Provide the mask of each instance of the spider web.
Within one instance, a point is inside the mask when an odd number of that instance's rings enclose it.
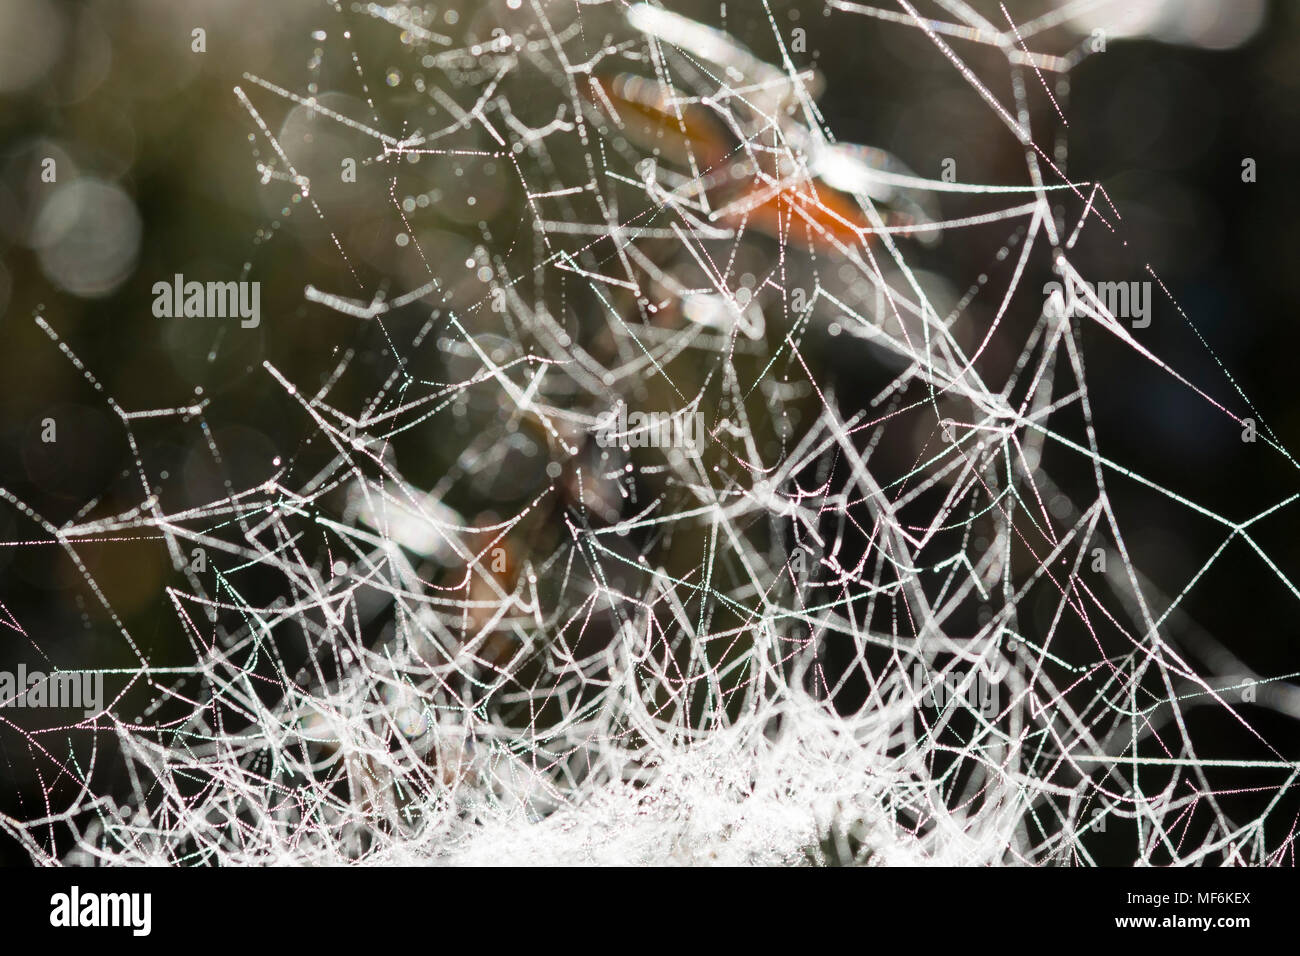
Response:
[[[39,861],[198,864],[452,861],[1094,863],[1097,842],[1121,834],[1131,862],[1265,864],[1291,860],[1296,821],[1283,815],[1298,769],[1247,720],[1242,698],[1293,718],[1292,675],[1259,676],[1206,635],[1221,666],[1199,667],[1188,657],[1180,602],[1223,549],[1174,593],[1157,587],[1134,562],[1108,488],[1128,481],[1249,544],[1281,588],[1296,590],[1252,534],[1259,517],[1235,522],[1111,457],[1093,429],[1086,344],[1104,336],[1230,421],[1263,420],[1227,374],[1199,384],[1151,352],[1087,285],[1071,259],[1080,236],[1100,229],[1122,241],[1123,219],[1100,184],[1070,180],[1062,141],[1070,71],[1082,57],[1030,50],[1065,21],[1064,10],[1024,23],[945,0],[930,13],[832,0],[826,11],[846,31],[871,18],[923,36],[1025,154],[1024,180],[994,185],[921,177],[883,150],[838,142],[817,108],[823,78],[791,51],[790,28],[768,4],[733,4],[724,17],[766,24],[779,57],[767,63],[726,33],[650,5],[527,3],[492,4],[475,43],[458,24],[418,6],[326,5],[307,78],[247,76],[238,89],[260,185],[285,210],[258,238],[256,256],[300,219],[336,278],[305,286],[306,314],[352,321],[383,356],[377,385],[359,347],[341,344],[317,383],[262,363],[303,441],[275,458],[262,481],[167,509],[137,448],[140,430],[171,419],[203,436],[218,472],[224,456],[209,422],[219,397],[135,412],[119,406],[49,323],[36,320],[123,424],[143,492],[136,508],[56,526],[4,489],[4,502],[73,560],[133,662],[102,670],[114,690],[103,711],[76,725],[22,730],[54,805],[3,826]],[[155,540],[178,569],[164,597],[189,659],[160,664],[118,618],[77,549],[117,539]],[[341,227],[340,156],[351,156],[382,215],[385,270]],[[704,441],[658,447],[626,423],[598,442],[618,408],[703,418]],[[1208,758],[1187,718],[1205,710],[1246,731],[1264,757]],[[981,273],[940,277],[916,263],[940,241],[980,249]],[[1024,279],[1044,256],[1077,303],[1068,311]],[[392,47],[382,85],[357,50],[374,37]],[[1261,813],[1231,803],[1246,770],[1269,800]],[[319,93],[328,62],[352,69],[351,94]],[[514,198],[521,221],[505,232],[484,212]],[[966,56],[996,51],[1001,74],[979,77]],[[459,244],[428,224],[440,209],[462,224]],[[1183,313],[1150,266],[1162,303]],[[1264,423],[1261,443],[1291,458]],[[950,199],[975,211],[945,218]]]

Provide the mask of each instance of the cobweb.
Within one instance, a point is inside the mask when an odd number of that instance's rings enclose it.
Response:
[[[1,489],[14,513],[72,558],[135,662],[104,671],[111,689],[103,711],[76,725],[23,731],[52,802],[29,819],[2,822],[36,860],[120,864],[488,862],[1091,864],[1100,841],[1120,839],[1131,862],[1264,864],[1291,859],[1296,768],[1242,714],[1243,688],[1258,686],[1258,706],[1293,716],[1292,675],[1258,676],[1218,646],[1222,668],[1197,668],[1178,641],[1181,593],[1164,593],[1134,564],[1108,488],[1133,481],[1250,543],[1253,525],[1219,515],[1111,457],[1093,430],[1085,336],[1105,336],[1230,420],[1263,420],[1227,376],[1197,384],[1146,348],[1077,273],[1071,251],[1085,230],[1123,236],[1123,218],[1099,185],[1068,178],[1063,138],[1070,71],[1085,55],[1032,52],[1065,14],[1019,23],[946,0],[930,13],[832,0],[825,12],[847,31],[871,19],[922,36],[1024,152],[1024,178],[999,185],[916,174],[884,149],[839,142],[817,107],[824,81],[767,3],[731,3],[722,21],[756,23],[778,53],[768,63],[726,32],[650,4],[510,2],[485,5],[470,43],[463,24],[419,6],[324,5],[308,75],[246,76],[234,95],[248,121],[255,185],[286,207],[257,249],[300,222],[337,278],[305,286],[306,316],[340,316],[380,342],[379,383],[357,397],[362,350],[342,342],[319,381],[300,380],[269,359],[258,370],[281,394],[302,442],[268,464],[264,480],[167,509],[136,446],[139,431],[169,418],[201,435],[219,472],[224,454],[208,424],[219,395],[163,409],[123,409],[47,321],[36,320],[123,423],[143,493],[134,509],[56,526]],[[178,569],[164,597],[189,659],[152,661],[77,555],[83,541],[155,540]],[[1247,760],[1207,758],[1186,718],[1205,709],[1246,730],[1271,757]],[[336,209],[371,184],[389,267],[374,276]],[[964,241],[983,252],[978,276],[934,275],[934,248]],[[636,411],[704,422],[696,443],[636,425]],[[1050,263],[1075,309],[1024,280],[1036,258]],[[1264,810],[1233,805],[1234,773],[1251,770]],[[456,245],[427,224],[439,209],[479,238]],[[353,71],[350,94],[319,92],[330,61]],[[514,197],[521,221],[504,233],[485,212]],[[378,73],[359,52],[362,39],[391,45]],[[966,56],[996,52],[998,76],[979,75]],[[1258,544],[1253,546],[1284,588],[1295,589]],[[1290,458],[1263,424],[1260,440]],[[359,182],[339,181],[348,156]]]

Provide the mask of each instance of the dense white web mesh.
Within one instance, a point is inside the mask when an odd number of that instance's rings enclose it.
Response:
[[[1120,212],[1096,184],[1070,181],[1061,139],[1073,57],[1031,52],[1064,15],[1014,25],[946,0],[933,20],[904,0],[888,10],[835,0],[828,9],[850,31],[867,17],[924,35],[1025,153],[1022,180],[981,185],[916,174],[883,150],[839,143],[817,109],[822,78],[790,52],[790,26],[763,4],[732,4],[728,16],[767,22],[781,58],[767,64],[722,32],[647,5],[526,3],[492,5],[500,31],[470,47],[455,23],[416,7],[325,8],[309,75],[248,76],[239,88],[261,184],[286,209],[258,246],[300,222],[335,265],[336,283],[308,285],[304,325],[334,312],[375,330],[383,382],[359,404],[334,397],[359,376],[358,350],[343,342],[319,381],[298,380],[271,360],[259,370],[292,405],[303,443],[268,462],[261,482],[169,510],[138,453],[139,507],[56,527],[1,490],[38,539],[57,542],[74,561],[83,541],[156,540],[179,569],[165,599],[192,659],[160,664],[120,625],[133,665],[108,671],[111,700],[81,727],[28,732],[30,759],[75,795],[6,827],[39,859],[116,862],[796,862],[1091,863],[1093,840],[1121,832],[1132,861],[1265,863],[1290,859],[1294,820],[1279,814],[1297,767],[1255,733],[1268,759],[1207,759],[1184,718],[1205,708],[1241,724],[1242,687],[1283,714],[1294,708],[1285,674],[1265,680],[1222,652],[1223,669],[1198,672],[1174,640],[1180,595],[1162,593],[1133,562],[1107,489],[1134,481],[1250,543],[1253,523],[1231,521],[1112,459],[1093,432],[1084,339],[1101,331],[1230,418],[1260,417],[1240,393],[1218,405],[1227,378],[1196,383],[1149,351],[1076,273],[1070,253],[1085,230],[1124,231]],[[334,206],[350,201],[337,171],[346,156],[380,189],[391,268],[371,283]],[[129,411],[104,394],[132,441],[156,419],[180,419],[206,439],[218,471],[224,454],[207,423],[220,397],[197,396],[193,407]],[[939,277],[916,261],[940,239],[982,248],[982,272]],[[1224,807],[1234,768],[1268,773],[1266,810],[1254,815]],[[636,412],[703,418],[699,444],[636,431]],[[1023,280],[1034,259],[1053,262],[1074,309]],[[391,39],[391,61],[363,63],[347,23]],[[319,92],[321,60],[356,62],[349,94]],[[65,740],[84,727],[121,753],[74,757]],[[481,237],[456,244],[427,223],[436,209]],[[512,196],[523,219],[512,232],[479,221]],[[989,48],[1004,54],[999,76],[978,76],[964,55]],[[1085,494],[1057,483],[1051,462],[1092,478]],[[983,211],[944,218],[949,197]],[[36,320],[99,390],[57,331]],[[109,602],[81,564],[90,601]],[[1294,588],[1257,545],[1265,573]],[[513,503],[463,514],[482,497]],[[120,706],[147,686],[147,708]]]

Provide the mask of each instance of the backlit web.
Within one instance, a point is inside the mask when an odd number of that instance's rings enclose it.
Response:
[[[796,46],[784,9],[733,1],[717,22],[757,22],[777,56],[761,58],[723,31],[649,4],[511,2],[486,4],[472,26],[416,6],[323,6],[312,63],[240,83],[258,188],[292,211],[259,233],[254,254],[293,228],[311,237],[334,278],[304,283],[305,316],[354,322],[367,345],[341,341],[319,379],[297,377],[269,358],[261,367],[302,437],[266,465],[264,479],[179,508],[150,493],[158,477],[138,458],[139,507],[55,526],[0,491],[31,532],[75,555],[82,541],[152,537],[178,569],[164,600],[189,657],[160,663],[122,625],[116,633],[133,663],[109,670],[105,711],[79,725],[27,732],[29,755],[58,801],[4,827],[38,859],[141,863],[494,861],[1091,863],[1104,840],[1135,862],[1258,863],[1291,861],[1296,767],[1251,725],[1260,708],[1294,714],[1290,675],[1256,675],[1220,646],[1215,669],[1188,660],[1179,590],[1159,589],[1133,561],[1108,490],[1131,482],[1250,543],[1255,525],[1221,516],[1111,457],[1091,425],[1097,374],[1084,343],[1110,340],[1229,420],[1259,422],[1260,443],[1290,458],[1226,372],[1198,380],[1152,353],[1075,272],[1071,249],[1097,229],[1123,241],[1123,214],[1095,184],[1070,180],[1064,144],[1069,72],[1087,53],[1035,53],[1064,15],[1013,24],[1007,12],[946,0],[927,9],[833,1],[825,12],[847,31],[871,19],[923,37],[1025,155],[1023,177],[993,185],[909,170],[906,157],[838,141],[818,109],[824,79]],[[157,418],[174,418],[206,437],[217,470],[224,452],[206,424],[220,397],[196,396],[194,407],[128,410],[102,394],[132,441]],[[1246,760],[1205,754],[1188,720],[1208,711],[1258,742]],[[703,417],[697,445],[635,432],[634,412]],[[966,243],[978,268],[936,276],[934,251]],[[1078,301],[1073,311],[1024,277],[1045,263]],[[345,227],[359,200],[380,211],[379,240]],[[41,317],[49,338],[97,389],[95,374]],[[351,85],[323,93],[319,77],[341,63]],[[1270,586],[1295,588],[1254,544]],[[983,76],[966,61],[994,50],[999,73]],[[112,604],[83,566],[87,600]],[[1182,314],[1152,270],[1157,301]],[[435,213],[461,224],[457,234],[430,226]],[[503,230],[498,212],[511,202],[520,220]],[[364,246],[382,241],[386,268]]]

